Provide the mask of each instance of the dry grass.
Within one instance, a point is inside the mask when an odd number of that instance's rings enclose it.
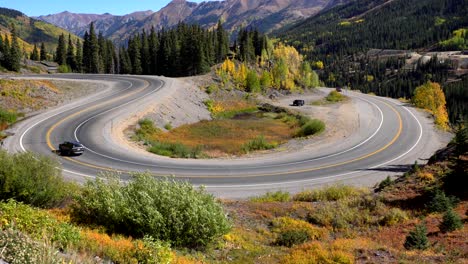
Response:
[[[180,143],[186,146],[194,148],[198,146],[203,146],[203,150],[208,156],[212,157],[221,154],[237,155],[242,153],[244,145],[249,142],[260,136],[264,137],[268,143],[281,144],[292,138],[295,130],[288,125],[278,120],[266,119],[262,119],[255,120],[224,120],[202,121],[196,124],[186,125],[176,128],[166,133],[153,135],[150,139],[161,142],[174,143]]]
[[[35,110],[38,110],[52,105],[51,99],[52,95],[61,93],[57,87],[49,81],[37,80],[0,80],[0,92],[2,105],[8,109],[20,110],[27,108]]]

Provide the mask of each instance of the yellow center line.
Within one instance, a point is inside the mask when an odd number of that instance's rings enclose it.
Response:
[[[129,97],[142,91],[150,85],[148,81],[144,80],[146,84],[145,86],[128,94],[114,98],[108,101],[92,106],[77,112],[62,119],[49,128],[46,134],[46,142],[48,146],[52,151],[56,150],[52,143],[50,138],[53,131],[60,125],[66,121],[85,112],[90,111],[104,105],[106,105],[119,100]],[[66,157],[64,159],[77,163],[81,165],[93,168],[98,169],[116,172],[120,172],[120,171],[104,167],[97,166]]]
[[[293,170],[286,173],[293,174],[316,171],[318,170],[336,167],[348,164],[368,158],[377,154],[385,150],[396,142],[399,137],[400,137],[403,130],[403,124],[402,119],[400,114],[393,106],[386,102],[380,101],[382,103],[388,106],[396,115],[399,121],[399,128],[396,134],[391,141],[381,148],[373,152],[357,158],[342,162],[333,164],[300,170]],[[55,128],[62,123],[67,120],[81,113],[100,106],[113,101],[121,98],[117,98],[112,100],[83,110],[67,117],[61,120],[52,126],[47,133],[47,143],[50,149],[54,150],[54,148],[50,142],[50,135]],[[134,171],[130,171],[118,170],[106,167],[103,167],[95,165],[69,158],[64,158],[72,162],[88,167],[105,171],[113,172],[126,173],[134,173]],[[276,173],[251,174],[247,175],[240,175],[234,176],[237,178],[248,178],[268,176],[273,176],[282,175],[286,172],[274,172]],[[183,176],[181,175],[177,177],[188,178],[226,178],[226,176]],[[168,176],[163,174],[155,174],[154,172],[153,176]],[[131,94],[121,97],[124,98],[130,96]]]

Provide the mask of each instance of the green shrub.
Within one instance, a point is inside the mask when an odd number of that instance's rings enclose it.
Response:
[[[405,212],[398,208],[392,208],[386,212],[381,221],[381,224],[384,225],[388,226],[395,225],[395,224],[403,222],[408,219],[408,215]]]
[[[326,101],[334,103],[343,101],[346,97],[340,93],[334,90],[335,91],[331,91],[326,97]]]
[[[61,73],[71,73],[72,71],[70,67],[71,66],[65,65],[60,65],[58,68],[58,72]]]
[[[12,124],[16,122],[18,117],[18,114],[14,112],[8,111],[1,108],[0,109],[0,124],[3,123]]]
[[[308,234],[307,231],[303,230],[287,230],[282,232],[278,235],[278,236],[275,242],[276,245],[291,247],[294,245],[301,244],[306,242],[310,239]]]
[[[297,133],[296,137],[304,137],[316,134],[324,131],[325,129],[325,123],[319,120],[315,119],[313,119],[301,126],[301,127]]]
[[[161,132],[161,130],[155,126],[152,120],[148,119],[143,119],[139,121],[139,128],[136,130],[135,134],[138,140],[140,141],[148,139],[148,137]]]
[[[172,130],[172,128],[173,128],[171,123],[168,123],[163,127],[167,130]]]
[[[425,225],[421,224],[416,226],[414,230],[410,231],[408,235],[405,240],[404,247],[409,250],[415,249],[424,250],[428,248],[429,246],[429,242],[427,236],[427,229]]]
[[[209,85],[207,88],[206,86],[206,90],[205,90],[207,94],[211,94],[217,92],[219,90],[217,85],[216,84],[213,84]]]
[[[51,247],[48,246],[43,243],[37,242],[17,230],[11,229],[8,229],[0,231],[0,245],[1,251],[0,258],[10,264],[25,264],[48,263],[52,264],[57,263],[65,263],[57,256],[58,252]]]
[[[246,79],[246,91],[252,93],[257,93],[261,91],[261,86],[260,81],[256,72],[252,70],[251,70],[249,71],[248,71]]]
[[[316,190],[307,190],[299,193],[295,195],[293,199],[296,201],[310,202],[319,201],[335,201],[340,200],[351,197],[360,196],[365,192],[363,190],[350,186],[339,184],[335,185]]]
[[[44,156],[40,156],[30,153],[26,153],[10,154],[0,149],[0,200],[6,200],[12,198],[19,201],[39,207],[45,208],[60,204],[65,199],[70,196],[74,188],[73,184],[65,182],[58,167],[60,167],[59,163],[54,159]]]
[[[42,239],[44,236],[48,238],[57,246],[61,248],[66,248],[77,243],[80,239],[80,234],[77,228],[67,223],[61,222],[52,217],[44,211],[30,207],[30,206],[11,200],[5,203],[0,203],[0,216],[4,227],[12,227],[22,232],[26,233],[34,239]]]
[[[199,158],[203,156],[202,150],[201,146],[195,148],[191,148],[180,143],[174,143],[162,142],[152,141],[148,150],[150,152],[158,155],[171,157],[174,158]]]
[[[138,260],[138,263],[151,264],[167,264],[172,263],[172,252],[169,243],[156,240],[149,236],[146,236],[142,239],[143,245],[142,249],[136,245],[137,250],[134,257]]]
[[[440,223],[439,227],[441,231],[445,233],[454,231],[463,227],[463,224],[460,216],[451,208],[449,208],[445,213],[443,217],[443,221]]]
[[[203,189],[195,189],[191,184],[170,179],[155,179],[151,174],[136,174],[131,182],[127,184],[121,183],[116,175],[108,175],[105,180],[97,178],[96,180],[87,182],[81,195],[76,197],[76,202],[73,206],[72,214],[74,219],[81,222],[90,223],[104,226],[108,232],[125,234],[134,237],[141,237],[147,235],[159,240],[167,241],[176,246],[194,247],[207,245],[216,238],[228,232],[230,228],[230,224],[224,213],[221,205],[216,201],[214,197]]]
[[[431,200],[427,206],[427,210],[432,213],[433,212],[445,212],[447,209],[452,208],[458,203],[458,199],[456,197],[450,196],[449,197],[445,195],[445,193],[441,190],[436,190]]]
[[[251,198],[250,201],[255,202],[286,202],[290,201],[290,193],[281,191],[277,191],[275,192],[267,192],[266,194],[256,197]]]
[[[379,183],[378,188],[378,190],[382,190],[391,185],[392,184],[392,180],[391,180],[390,176],[387,176],[387,178],[383,180],[383,181]]]
[[[275,119],[280,120],[285,123],[291,126],[295,126],[297,125],[301,126],[303,125],[297,117],[293,115],[291,115],[287,113],[281,112],[283,113],[279,113],[275,118]],[[308,117],[303,117],[306,118]]]
[[[263,150],[273,149],[273,148],[277,147],[277,144],[273,143],[268,143],[263,135],[260,135],[254,139],[244,144],[242,147],[243,152],[248,153],[252,151]]]
[[[386,208],[381,199],[372,195],[363,195],[365,196],[360,196],[345,198],[337,201],[323,202],[318,204],[317,208],[309,213],[307,219],[310,223],[333,228],[338,230],[351,228],[352,227],[366,227],[370,225],[378,225],[384,212],[386,212]]]

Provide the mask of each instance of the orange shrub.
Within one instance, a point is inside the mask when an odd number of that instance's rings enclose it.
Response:
[[[417,173],[417,177],[422,180],[425,181],[429,182],[433,182],[435,179],[433,174],[429,172],[425,172],[421,171]]]
[[[131,238],[126,238],[115,236],[110,236],[106,234],[100,233],[90,230],[84,230],[80,233],[82,238],[80,244],[80,249],[84,251],[88,251],[101,257],[107,257],[115,262],[122,263],[139,263],[133,256],[135,253],[136,248]]]

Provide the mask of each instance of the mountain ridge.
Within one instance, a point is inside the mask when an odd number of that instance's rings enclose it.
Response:
[[[22,50],[28,53],[32,52],[34,44],[35,44],[39,47],[41,43],[44,43],[48,52],[53,52],[57,45],[58,39],[61,34],[67,35],[71,32],[66,31],[66,30],[49,23],[32,18],[19,11],[12,9],[0,7],[0,33],[3,35],[10,35],[11,25],[15,26],[19,40],[20,45]],[[78,37],[72,33],[72,38],[75,42]]]
[[[157,12],[148,11],[136,12],[122,16],[87,14],[59,13],[54,15],[40,16],[36,18],[51,23],[82,36],[93,20],[96,30],[102,33],[104,37],[112,39],[116,42],[126,39],[135,33],[143,30],[170,28],[181,22],[192,24],[199,24],[206,28],[213,28],[221,20],[228,31],[235,32],[241,27],[246,26],[256,27],[267,33],[286,25],[305,19],[318,13],[323,9],[332,7],[350,0],[238,0],[206,1],[198,3],[182,0],[173,0]]]

